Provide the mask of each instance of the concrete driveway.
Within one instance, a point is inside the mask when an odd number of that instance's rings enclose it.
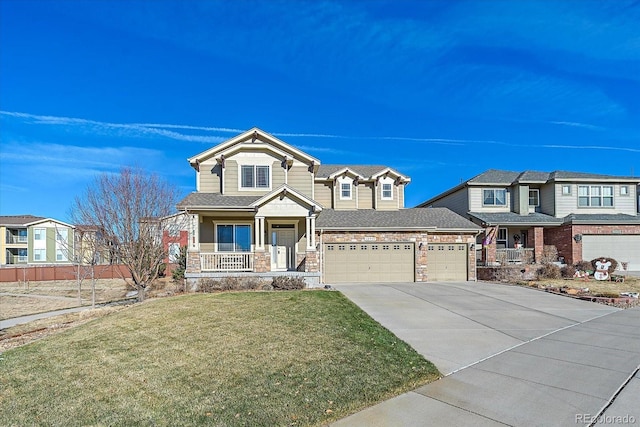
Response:
[[[378,321],[434,363],[446,377],[442,379],[339,421],[335,426],[480,425],[590,425],[596,415],[602,415],[601,421],[631,421],[640,426],[640,373],[640,309],[623,310],[515,286],[468,282],[464,283],[353,284],[335,286]]]

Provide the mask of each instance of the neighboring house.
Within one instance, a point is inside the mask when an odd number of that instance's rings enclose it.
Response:
[[[5,265],[23,264],[36,265],[69,264],[73,262],[74,244],[74,226],[49,218],[38,217],[31,215],[19,215],[15,216],[0,216],[0,235],[4,236],[0,241],[0,264]]]
[[[165,261],[167,268],[164,275],[171,276],[180,255],[180,248],[188,246],[188,229],[189,219],[187,215],[183,213],[179,213],[163,218],[163,222],[162,241],[164,249],[167,254]]]
[[[186,276],[192,283],[203,277],[219,277],[240,272],[269,276],[284,274],[302,276],[310,283],[475,280],[475,240],[481,228],[447,209],[404,209],[404,192],[410,178],[388,166],[340,165],[324,165],[316,158],[257,128],[253,128],[189,159],[189,163],[196,171],[196,190],[178,204],[178,209],[189,216],[189,238]]]
[[[480,225],[486,230],[483,239],[483,260],[488,264],[533,260],[539,263],[542,259],[544,245],[556,246],[559,255],[568,263],[608,256],[627,264],[629,269],[640,270],[640,221],[637,192],[640,184],[640,178],[557,171],[551,173],[530,171],[518,172],[499,170],[489,170],[424,202],[419,207],[446,207]]]
[[[75,225],[75,253],[74,262],[79,262],[85,265],[103,265],[116,263],[116,258],[111,243],[106,239],[105,234],[101,228],[95,225]]]

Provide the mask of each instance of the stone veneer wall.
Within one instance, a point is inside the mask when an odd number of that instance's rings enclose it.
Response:
[[[578,234],[583,235],[618,235],[622,234],[627,235],[640,235],[640,225],[578,225],[566,224],[560,227],[546,229],[544,235],[544,243],[547,245],[555,245],[558,251],[558,256],[564,257],[567,264],[573,264],[582,260],[582,242],[576,242],[572,237]],[[607,254],[602,255],[607,257]]]
[[[254,266],[253,271],[258,273],[262,273],[271,271],[271,261],[270,252],[265,250],[266,251],[258,251],[254,252]]]
[[[428,270],[427,247],[427,243],[475,243],[475,239],[474,235],[456,234],[443,234],[437,233],[429,234],[425,232],[349,232],[325,231],[318,238],[318,242],[322,242],[323,245],[327,243],[345,243],[354,242],[358,243],[389,242],[415,242],[415,280],[418,282],[423,282],[428,280]],[[468,280],[476,280],[476,257],[475,250],[469,250]],[[323,260],[321,258],[318,264],[324,270]],[[307,252],[307,263],[309,259],[309,252]],[[420,249],[420,243],[424,246]]]
[[[187,254],[186,266],[185,273],[200,273],[201,269],[200,254],[199,252],[192,251],[188,251]]]

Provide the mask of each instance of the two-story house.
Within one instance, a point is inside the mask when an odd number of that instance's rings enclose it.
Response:
[[[377,282],[475,279],[475,240],[481,228],[447,209],[404,209],[404,192],[411,179],[390,167],[355,165],[322,165],[320,160],[257,128],[253,128],[189,159],[189,163],[196,170],[196,190],[178,203],[178,209],[188,215],[189,244],[186,278],[192,283],[203,277],[215,277],[250,273],[267,276],[286,274],[303,276],[309,284],[348,282]]]
[[[68,264],[72,262],[74,250],[74,226],[65,223],[54,219],[39,217],[31,215],[18,215],[14,216],[0,216],[0,236],[4,236],[0,241],[0,264],[4,265],[27,264],[31,265],[58,264]]]
[[[640,270],[640,221],[637,190],[640,178],[560,171],[550,172],[488,170],[420,204],[419,207],[447,207],[486,229],[478,248],[483,247],[482,256],[484,261],[490,265],[507,262],[541,260],[544,245],[556,246],[559,255],[568,263],[608,256],[634,270]]]

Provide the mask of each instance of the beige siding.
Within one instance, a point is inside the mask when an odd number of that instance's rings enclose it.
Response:
[[[221,169],[220,165],[213,158],[200,163],[200,170],[197,174],[199,182],[199,192],[216,193],[221,193],[221,188],[220,183]]]
[[[239,195],[240,193],[238,190],[238,176],[239,172],[238,163],[233,160],[228,160],[225,162],[225,166],[223,174],[224,178],[224,195]]]
[[[274,189],[284,184],[285,182],[285,170],[280,161],[274,161],[271,166],[271,180],[272,178],[271,188]]]
[[[334,209],[339,210],[353,210],[357,209],[357,201],[355,191],[355,186],[352,185],[351,195],[351,199],[346,199],[344,200],[340,198],[340,191],[339,187],[335,189],[335,204]]]
[[[315,182],[315,201],[319,203],[325,208],[333,208],[332,203],[332,184],[329,182]]]
[[[295,189],[309,198],[313,197],[312,193],[313,177],[307,166],[303,165],[293,165],[288,172],[288,185]]]
[[[358,198],[358,209],[374,209],[373,200],[374,190],[373,183],[362,183],[357,186]]]
[[[465,187],[457,191],[442,198],[430,205],[434,207],[445,207],[449,209],[458,214],[466,217],[467,212],[470,210],[469,205],[469,193],[468,188]]]
[[[403,184],[399,186],[398,187],[399,207],[404,209],[405,205],[405,198],[404,196],[405,184]]]

